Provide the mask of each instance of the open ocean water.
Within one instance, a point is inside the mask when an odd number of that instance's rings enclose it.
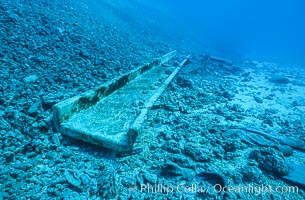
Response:
[[[281,1],[264,1],[218,0],[212,1],[160,0],[30,0],[0,0],[0,199],[190,199],[305,199],[305,11],[305,2],[301,0]]]

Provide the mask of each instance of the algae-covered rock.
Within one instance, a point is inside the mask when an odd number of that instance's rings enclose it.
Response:
[[[279,152],[271,148],[259,148],[261,149],[256,149],[251,152],[249,156],[250,159],[254,159],[259,164],[259,168],[265,171],[272,172],[276,174],[276,175],[283,176],[288,174],[290,170],[290,169],[284,158],[284,156]]]
[[[65,173],[64,174],[66,179],[68,183],[72,185],[72,186],[79,187],[81,186],[81,181],[80,179],[76,174],[69,170],[65,170]]]

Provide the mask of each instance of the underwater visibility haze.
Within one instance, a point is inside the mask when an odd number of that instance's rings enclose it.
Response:
[[[305,41],[304,37],[305,31],[305,26],[304,22],[305,16],[304,10],[305,2],[301,0],[283,1],[284,0],[277,1],[273,0],[269,1],[257,0],[244,1],[240,0],[227,1],[223,0],[208,1],[164,0],[150,1],[151,5],[162,10],[170,17],[172,22],[181,27],[178,31],[186,32],[189,36],[196,40],[199,44],[213,52],[223,56],[246,57],[274,61],[300,63],[304,64],[305,47]]]

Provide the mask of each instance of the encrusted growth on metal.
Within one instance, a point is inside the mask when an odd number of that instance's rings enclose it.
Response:
[[[63,134],[97,145],[105,147],[117,152],[126,152],[130,151],[148,111],[167,86],[183,65],[185,61],[177,68],[161,66],[175,56],[176,52],[173,51],[150,63],[124,74],[117,78],[106,83],[95,89],[89,91],[82,94],[66,100],[55,105],[53,109],[54,113],[54,120],[55,128]],[[168,76],[164,71],[173,70],[172,74]]]

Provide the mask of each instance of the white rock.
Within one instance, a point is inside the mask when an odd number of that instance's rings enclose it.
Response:
[[[28,76],[23,79],[25,81],[23,82],[29,83],[36,82],[38,80],[38,76],[36,75],[32,75]]]

